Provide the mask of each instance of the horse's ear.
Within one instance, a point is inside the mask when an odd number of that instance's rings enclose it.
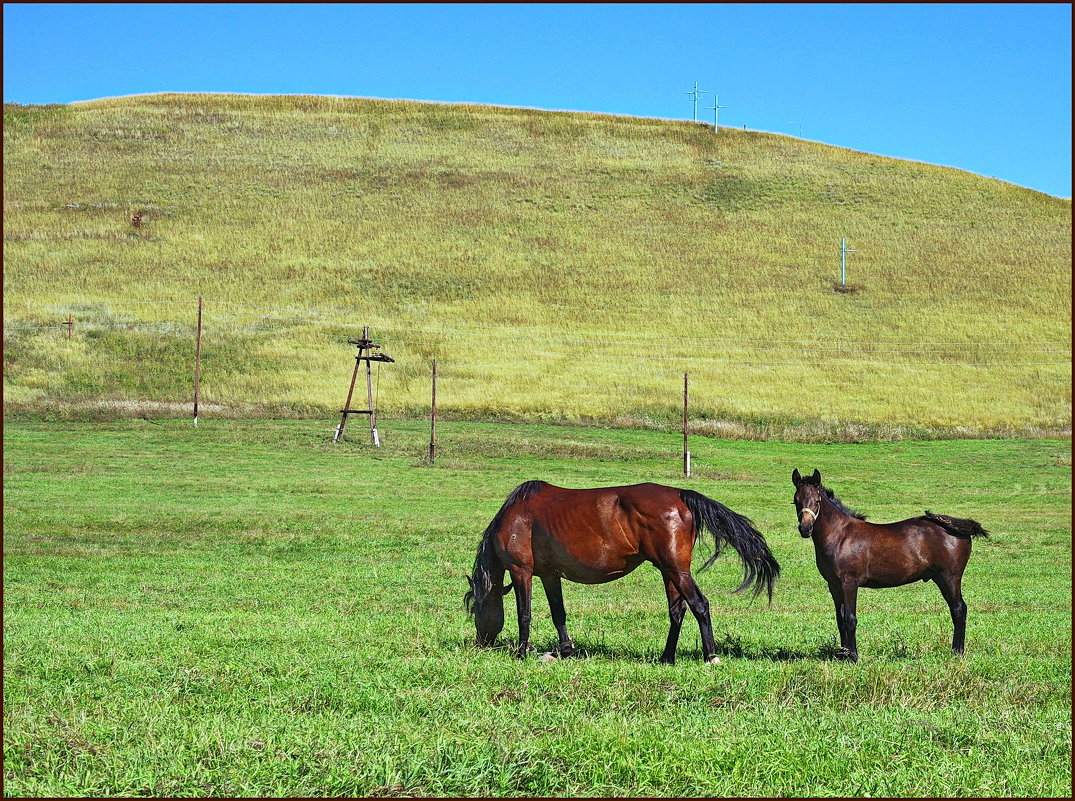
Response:
[[[802,479],[800,474],[797,468],[793,470],[792,479],[794,486],[799,487],[802,483]]]
[[[821,484],[821,475],[819,470],[815,469],[810,479],[810,483],[820,486]]]

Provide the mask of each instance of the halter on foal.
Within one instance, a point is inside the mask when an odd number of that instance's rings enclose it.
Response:
[[[736,593],[753,586],[755,598],[764,588],[770,598],[780,567],[751,521],[697,492],[648,483],[630,486],[588,489],[565,489],[535,480],[515,488],[487,528],[479,545],[470,587],[463,601],[475,618],[478,645],[491,646],[504,626],[503,596],[515,589],[519,628],[518,657],[523,657],[531,648],[529,643],[532,577],[540,577],[559,637],[559,654],[566,657],[575,651],[567,631],[560,579],[589,584],[603,583],[623,577],[647,560],[662,572],[668,600],[670,628],[661,662],[673,664],[682,621],[688,606],[700,625],[704,662],[717,656],[708,603],[690,572],[693,547],[703,527],[715,537],[715,552],[702,568],[709,567],[727,544],[742,558],[744,578]],[[502,587],[505,570],[510,574],[511,583]]]
[[[952,648],[955,653],[963,655],[967,608],[961,594],[961,579],[971,552],[971,538],[988,535],[978,522],[925,512],[924,516],[887,524],[866,523],[865,517],[845,507],[833,493],[822,485],[819,470],[804,480],[797,469],[792,474],[800,535],[813,539],[818,569],[827,583],[835,605],[842,652],[852,661],[857,661],[856,628],[856,603],[858,587],[879,588],[898,586],[919,580],[935,582],[948,604],[954,626]]]

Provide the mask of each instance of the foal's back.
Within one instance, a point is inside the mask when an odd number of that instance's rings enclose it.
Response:
[[[858,585],[869,588],[891,587],[922,580],[931,580],[943,574],[962,574],[970,555],[971,539],[953,535],[925,516],[880,525],[857,519],[847,521],[845,535],[834,556],[841,574],[858,576]]]

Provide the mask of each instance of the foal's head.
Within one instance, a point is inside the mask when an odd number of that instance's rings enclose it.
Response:
[[[794,503],[799,523],[798,527],[802,537],[807,538],[811,536],[814,524],[820,514],[822,493],[820,473],[816,468],[812,475],[806,478],[802,477],[796,468],[792,475],[792,480],[795,487]]]

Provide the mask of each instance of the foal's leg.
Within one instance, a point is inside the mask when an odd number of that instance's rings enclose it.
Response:
[[[519,631],[519,641],[516,656],[523,659],[531,649],[529,637],[531,615],[532,572],[518,568],[509,568],[515,592],[517,608],[517,615]]]
[[[701,635],[703,654],[703,661],[708,663],[716,657],[716,648],[712,628],[709,602],[702,593],[692,575],[687,571],[678,571],[668,575],[698,621]]]
[[[572,656],[576,650],[566,628],[566,613],[563,602],[561,578],[559,576],[547,577],[542,576],[541,580],[548,600],[553,621],[558,633],[559,645],[558,651],[561,656]]]
[[[841,648],[846,654],[846,658],[855,663],[858,659],[856,639],[857,619],[856,614],[857,592],[857,585],[850,582],[839,584],[830,584],[829,589],[834,601],[838,629],[840,634]]]
[[[858,585],[853,583],[845,583],[843,587],[844,601],[843,611],[844,615],[844,625],[847,639],[848,657],[852,662],[858,662],[857,642],[856,638],[857,628],[857,618],[856,611]]]
[[[665,648],[659,660],[663,664],[675,664],[675,653],[683,619],[686,609],[686,602],[682,595],[676,587],[674,582],[666,575],[664,579],[668,603],[670,626]]]
[[[949,607],[954,627],[952,646],[953,652],[962,656],[964,653],[967,607],[961,594],[961,575],[942,574],[934,579]]]

